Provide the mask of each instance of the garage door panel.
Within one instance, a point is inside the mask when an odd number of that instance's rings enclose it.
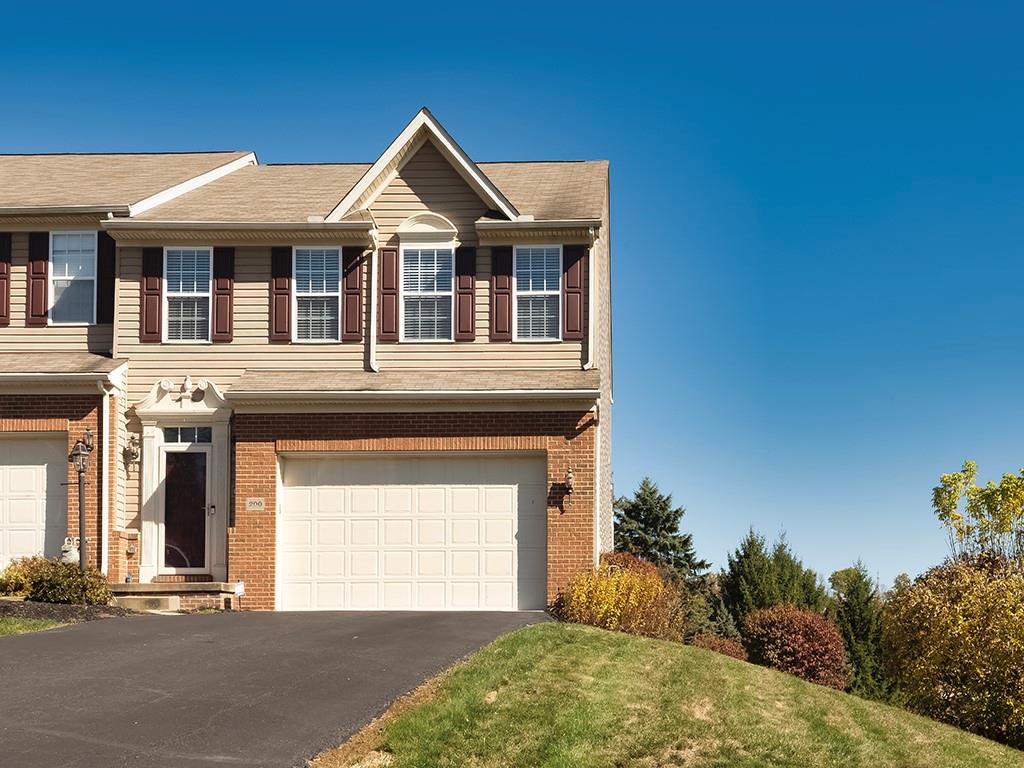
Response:
[[[0,571],[14,558],[36,555],[58,556],[67,533],[67,489],[63,483],[67,476],[66,437],[62,436],[16,437],[0,437]]]
[[[416,610],[503,610],[545,607],[546,471],[543,460],[533,457],[442,457],[420,458],[391,456],[360,459],[333,457],[282,460],[281,475],[285,487],[281,514],[282,555],[280,606],[285,609]],[[315,483],[307,487],[288,487],[298,480]]]

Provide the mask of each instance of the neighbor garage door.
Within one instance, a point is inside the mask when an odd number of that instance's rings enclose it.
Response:
[[[67,475],[66,441],[65,437],[0,437],[0,570],[14,558],[39,554],[58,556],[67,532],[67,492],[65,483]]]
[[[502,610],[543,609],[546,601],[546,466],[543,457],[376,457],[369,458],[327,457],[293,457],[281,459],[283,492],[278,531],[278,606],[285,610]]]

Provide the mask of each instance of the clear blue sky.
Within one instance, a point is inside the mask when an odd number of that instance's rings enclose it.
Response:
[[[943,558],[947,546],[930,513],[930,491],[939,474],[975,457],[986,479],[1023,465],[1021,287],[1024,283],[1024,117],[1021,15],[1011,4],[863,3],[842,11],[821,3],[684,4],[672,11],[642,5],[470,4],[446,10],[392,3],[333,3],[291,12],[286,5],[206,3],[159,13],[142,6],[25,4],[7,12],[0,54],[0,152],[254,148],[263,162],[372,161],[420,105],[427,104],[475,159],[609,158],[612,163],[616,365],[615,481],[623,494],[647,473],[685,505],[700,553],[720,565],[750,524],[770,535],[785,529],[796,552],[825,575],[860,558],[887,583],[900,571],[915,573]]]

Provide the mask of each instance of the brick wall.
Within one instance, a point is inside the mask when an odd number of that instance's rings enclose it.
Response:
[[[68,454],[87,428],[93,431],[95,449],[90,456],[86,476],[86,489],[85,504],[87,529],[88,563],[97,566],[100,541],[100,497],[104,480],[101,464],[101,441],[103,437],[99,416],[102,397],[98,395],[26,394],[0,394],[0,432],[63,432],[66,440]],[[78,476],[70,462],[66,467],[66,478],[68,494],[68,536],[78,536]]]
[[[228,579],[246,582],[245,608],[268,609],[274,608],[276,531],[277,452],[372,452],[417,451],[430,452],[545,451],[548,459],[548,522],[547,526],[548,598],[552,602],[572,574],[593,564],[595,480],[594,473],[595,427],[592,414],[576,412],[496,412],[450,413],[369,413],[235,414],[233,425],[235,452],[234,526],[228,530]],[[265,511],[253,514],[244,510],[246,497],[264,498]],[[564,477],[569,466],[575,474],[575,491],[570,497],[564,493]]]

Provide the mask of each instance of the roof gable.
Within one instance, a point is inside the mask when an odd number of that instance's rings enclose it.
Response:
[[[480,198],[491,208],[510,220],[516,220],[520,213],[498,188],[468,156],[430,112],[424,106],[325,219],[329,222],[336,222],[356,210],[368,208],[375,198],[395,177],[404,165],[427,141],[431,142]]]

